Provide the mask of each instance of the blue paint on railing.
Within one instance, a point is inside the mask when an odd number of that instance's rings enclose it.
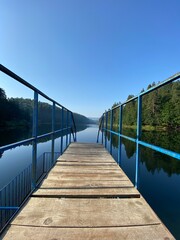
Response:
[[[9,206],[5,207],[0,207],[0,210],[19,210],[19,207],[16,207]]]

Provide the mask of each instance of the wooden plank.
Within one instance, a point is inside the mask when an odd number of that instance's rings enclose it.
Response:
[[[173,236],[169,233],[167,229],[165,229],[161,223],[157,225],[143,226],[126,227],[120,228],[122,227],[100,228],[55,228],[47,227],[49,228],[40,227],[24,226],[12,225],[3,235],[3,240],[7,240],[11,239],[16,240],[32,240],[36,239],[41,240],[68,240],[72,239],[79,240],[101,240],[99,239],[108,240],[117,240],[121,239],[132,240],[141,240],[139,239],[148,240],[174,240]]]
[[[116,197],[121,198],[127,198],[134,197],[132,198],[140,197],[140,193],[133,187],[129,187],[131,188],[101,188],[95,189],[97,188],[85,189],[55,189],[51,188],[47,189],[38,189],[34,192],[32,196],[37,197],[58,197],[75,198],[73,197],[80,198],[99,198],[101,197],[112,198]]]
[[[90,155],[85,154],[79,155],[81,154],[65,154],[61,155],[58,159],[58,160],[60,159],[75,158],[84,160],[83,159],[85,158],[94,160],[98,159],[103,160],[103,159],[107,161],[108,158],[109,160],[114,162],[114,161],[110,156],[106,155],[104,155],[100,154],[99,156],[96,154],[92,155],[94,154],[88,154]]]
[[[79,157],[82,157],[86,154],[88,157],[96,155],[100,157],[107,157],[111,158],[111,154],[110,156],[107,152],[101,151],[102,152],[98,151],[68,151],[62,154],[65,156],[73,155],[75,156],[79,155]]]
[[[96,144],[92,144],[92,143],[87,144],[83,145],[85,144],[80,145],[72,143],[67,150],[75,149],[79,150],[80,149],[86,149],[84,150],[92,149],[93,150],[98,149],[106,151],[106,149],[102,146],[104,145],[98,144],[100,145]]]
[[[127,176],[123,174],[119,174],[115,173],[114,174],[110,174],[100,173],[102,174],[92,173],[77,174],[75,173],[61,173],[63,174],[55,173],[51,173],[46,177],[50,180],[57,180],[57,181],[62,179],[63,180],[82,180],[80,181],[89,180],[100,180],[104,181],[113,180],[129,180]]]
[[[60,161],[72,161],[70,162],[74,161],[89,162],[102,162],[106,163],[106,162],[110,163],[114,163],[115,161],[112,159],[108,157],[96,157],[98,156],[93,157],[92,155],[88,157],[87,155],[82,157],[81,155],[81,158],[78,154],[77,156],[73,155],[68,156],[66,155],[61,155],[63,156],[59,157],[57,161],[59,162]]]
[[[82,155],[82,157],[86,155],[87,156],[91,157],[92,156],[108,157],[110,157],[107,152],[101,151],[91,151],[87,150],[89,151],[66,151],[68,152],[64,153],[64,156],[67,156],[72,155],[81,157]]]
[[[160,221],[151,209],[142,198],[114,199],[80,199],[38,198],[31,198],[26,205],[12,223],[12,225],[37,226],[41,227],[45,226],[52,227],[119,227],[128,226],[145,225],[149,225],[160,224]]]
[[[84,147],[85,148],[90,147],[99,148],[103,148],[104,149],[103,145],[102,144],[94,143],[86,143],[82,142],[84,143],[76,142],[72,142],[69,147],[70,148],[74,148],[72,147],[79,148],[77,147],[83,148]]]
[[[101,174],[105,173],[110,175],[111,174],[117,173],[121,174],[121,171],[120,170],[106,169],[103,170],[103,169],[78,169],[75,171],[72,169],[56,169],[58,168],[51,170],[51,173],[57,173],[61,174],[65,173],[63,174],[68,173],[80,174],[89,173],[94,173]]]
[[[64,153],[65,154],[69,152],[76,152],[74,153],[79,152],[87,152],[85,153],[90,152],[97,152],[98,153],[99,152],[108,154],[108,151],[104,148],[97,148],[93,147],[85,148],[80,148],[74,147],[76,148],[68,147]]]
[[[96,170],[107,171],[105,170],[110,171],[116,171],[120,173],[121,172],[123,171],[115,165],[113,166],[106,165],[102,166],[98,165],[99,166],[89,165],[90,166],[86,165],[78,165],[80,166],[76,165],[77,166],[72,165],[68,165],[64,166],[62,165],[56,164],[54,168],[53,167],[52,171],[64,171],[68,170],[66,171],[71,171],[75,172],[79,170],[81,171],[92,170],[90,171]]]
[[[76,173],[80,172],[78,173],[89,172],[93,173],[98,172],[103,172],[104,170],[104,173],[109,173],[107,172],[111,173],[115,172],[118,173],[122,173],[121,169],[118,169],[110,167],[104,167],[106,168],[98,167],[93,167],[93,166],[86,168],[81,168],[81,166],[80,166],[76,168],[70,167],[72,168],[68,167],[69,168],[64,167],[60,167],[56,165],[56,167],[55,167],[50,171],[53,172],[71,172]]]
[[[65,159],[57,160],[57,164],[61,162],[68,162],[66,163],[72,162],[70,163],[74,162],[77,163],[75,162],[80,163],[103,163],[101,164],[111,163],[113,164],[114,162],[110,160],[100,159],[95,159],[97,160],[91,159],[86,159],[88,158],[81,160],[83,159],[70,158],[72,159]]]
[[[91,162],[93,161],[89,162],[83,162],[79,161],[75,162],[69,161],[67,162],[66,160],[65,162],[61,161],[57,161],[56,167],[57,166],[102,166],[100,167],[107,166],[118,166],[117,163],[113,162]]]
[[[40,187],[41,188],[114,188],[127,187],[131,187],[134,185],[128,180],[116,180],[118,181],[112,180],[105,180],[107,181],[99,180],[73,180],[49,179],[45,179]]]
[[[61,171],[62,170],[73,170],[74,172],[79,169],[82,170],[94,169],[95,170],[107,170],[105,169],[112,170],[116,170],[122,172],[122,170],[116,165],[102,165],[104,166],[98,165],[85,165],[75,166],[71,165],[67,166],[63,166],[60,164],[59,166],[58,162],[53,169],[51,170],[53,170],[57,169]]]
[[[64,155],[68,155],[67,156],[71,154],[72,155],[79,155],[79,156],[83,155],[81,156],[85,155],[90,156],[90,155],[94,156],[95,155],[103,157],[108,157],[108,155],[109,157],[108,152],[101,150],[102,151],[98,150],[95,151],[93,150],[94,151],[86,150],[73,151],[69,150],[65,152]]]

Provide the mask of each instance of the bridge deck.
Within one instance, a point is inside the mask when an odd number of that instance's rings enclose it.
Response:
[[[140,194],[133,186],[131,182],[102,145],[96,144],[88,144],[72,143],[62,156],[58,160],[56,164],[36,191],[31,197],[8,228],[4,234],[4,239],[52,239],[77,239],[75,240],[84,239],[109,239],[167,239],[174,239],[159,219]]]

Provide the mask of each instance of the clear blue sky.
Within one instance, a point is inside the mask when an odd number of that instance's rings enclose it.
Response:
[[[110,108],[114,102],[125,101],[129,94],[137,94],[150,83],[164,80],[180,70],[180,0],[51,0],[33,0],[29,1],[19,0],[1,0],[0,5],[0,63],[10,69],[57,101],[73,111],[92,117],[99,117],[105,109]],[[0,87],[4,88],[8,96],[30,97],[28,92],[0,74]]]

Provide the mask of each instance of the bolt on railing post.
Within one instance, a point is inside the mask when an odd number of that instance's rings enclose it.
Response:
[[[38,127],[38,94],[35,90],[34,93],[34,101],[33,114],[33,118],[32,135],[33,139],[34,137],[32,148],[32,175],[31,184],[31,188],[34,189],[36,188],[36,178],[37,162],[37,143]]]
[[[106,128],[105,133],[105,149],[107,146],[107,128],[108,116],[108,112],[105,112],[105,130]]]
[[[64,120],[64,109],[62,106],[61,113],[61,155],[63,152],[63,134]]]
[[[122,142],[121,138],[122,130],[122,121],[123,109],[123,105],[120,105],[119,110],[119,137],[118,141],[119,139],[118,144],[118,162],[121,166],[121,148]]]
[[[140,150],[139,141],[141,138],[142,120],[141,122],[142,118],[142,96],[138,96],[138,100],[137,113],[137,131],[136,148],[136,164],[135,181],[135,187],[138,188],[139,184],[139,168],[140,154]]]
[[[52,111],[52,134],[51,138],[52,142],[51,147],[51,163],[53,166],[54,162],[54,139],[55,135],[54,137],[55,125],[55,106],[56,108],[55,102],[53,102]]]
[[[113,111],[111,108],[110,113],[110,154],[112,154],[112,132],[111,132],[113,129]]]

